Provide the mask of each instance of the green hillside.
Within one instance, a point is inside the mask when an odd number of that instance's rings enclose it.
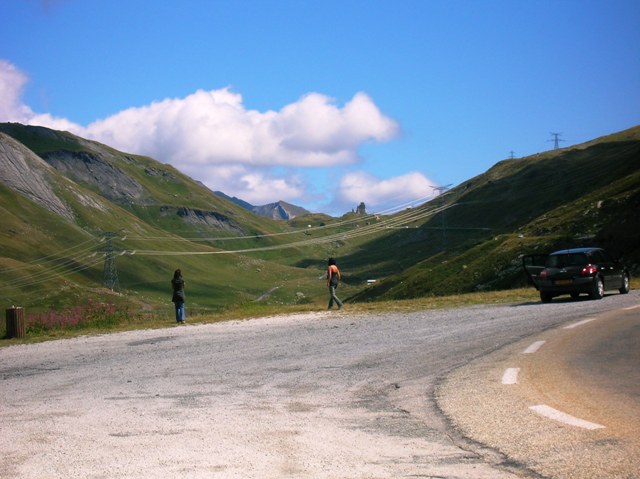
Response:
[[[171,314],[169,281],[174,268],[182,268],[187,281],[187,304],[192,312],[216,311],[240,304],[310,304],[319,309],[325,305],[324,271],[327,257],[337,257],[345,275],[341,295],[355,301],[408,298],[520,286],[527,284],[519,263],[522,254],[575,245],[601,245],[624,257],[636,276],[640,265],[640,127],[571,147],[498,163],[494,167],[421,206],[387,216],[348,214],[338,219],[319,214],[302,216],[285,223],[258,216],[212,193],[206,187],[174,169],[151,158],[127,154],[68,133],[16,124],[0,124],[0,163],[3,173],[0,183],[0,208],[5,224],[0,233],[0,294],[6,306],[17,304],[33,310],[53,309],[93,299],[126,303],[137,310]],[[105,260],[110,246],[116,267],[118,283],[112,292],[105,284]]]
[[[5,227],[0,233],[2,244],[0,255],[0,292],[6,305],[19,304],[36,310],[58,307],[92,297],[134,302],[140,308],[154,311],[170,308],[169,281],[174,268],[180,267],[185,273],[188,283],[188,305],[191,310],[208,311],[255,300],[287,304],[310,302],[325,293],[318,280],[320,269],[311,274],[303,269],[267,262],[268,252],[260,253],[262,248],[277,248],[291,240],[286,234],[296,231],[284,223],[262,218],[216,196],[206,188],[167,165],[161,164],[149,158],[127,155],[100,144],[44,128],[2,123],[0,130],[18,140],[26,147],[19,155],[28,156],[28,148],[55,166],[55,170],[31,160],[31,171],[46,177],[45,183],[73,213],[73,221],[54,213],[0,182],[0,210],[3,214]],[[104,289],[105,235],[108,231],[116,233],[112,243],[116,264],[119,297]],[[254,251],[253,257],[228,251]],[[36,175],[27,181],[33,183],[40,178]]]
[[[535,252],[548,252],[554,249],[572,246],[599,245],[624,258],[634,274],[638,275],[640,259],[640,126],[632,129],[582,145],[535,155],[526,158],[502,161],[486,172],[462,184],[421,208],[426,212],[437,205],[444,209],[411,229],[397,232],[367,245],[363,250],[379,253],[372,259],[358,252],[345,260],[361,275],[383,279],[357,295],[357,299],[393,299],[514,287],[527,284],[520,265],[520,255]],[[383,250],[386,258],[379,257]]]

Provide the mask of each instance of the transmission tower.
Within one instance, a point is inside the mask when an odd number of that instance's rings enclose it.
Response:
[[[452,185],[453,184],[447,184],[449,185],[441,186],[431,186],[431,187],[434,191],[438,191],[438,196],[449,189]]]
[[[113,242],[113,238],[117,236],[115,232],[105,232],[105,244],[98,251],[104,253],[105,257],[103,275],[103,285],[112,290],[119,290],[119,284],[114,251]]]
[[[558,133],[552,132],[550,133],[554,138],[547,141],[553,141],[554,143],[554,149],[559,149],[559,142],[564,141],[566,141],[560,138],[560,135],[562,135],[562,133]]]

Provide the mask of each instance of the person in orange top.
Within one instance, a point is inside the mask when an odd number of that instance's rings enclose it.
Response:
[[[327,284],[329,288],[330,296],[329,304],[327,309],[332,309],[334,301],[336,303],[339,309],[341,309],[343,305],[342,301],[337,297],[335,291],[338,285],[341,278],[340,270],[337,266],[334,258],[329,258],[328,262],[327,279]]]

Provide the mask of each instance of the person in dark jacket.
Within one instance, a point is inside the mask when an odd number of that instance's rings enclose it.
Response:
[[[342,301],[337,297],[335,291],[338,285],[341,278],[340,270],[337,266],[335,258],[329,258],[328,262],[327,279],[327,284],[329,288],[330,296],[328,308],[329,309],[333,308],[334,301],[340,310],[343,305]]]
[[[182,277],[180,269],[176,269],[174,273],[173,279],[171,281],[172,289],[173,293],[172,297],[172,301],[175,305],[176,320],[178,324],[183,324],[185,321],[185,310],[184,306],[185,300],[185,282]]]

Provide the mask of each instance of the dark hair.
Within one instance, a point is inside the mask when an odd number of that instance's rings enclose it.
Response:
[[[174,279],[177,279],[181,277],[181,271],[180,269],[176,269],[174,273]]]
[[[336,260],[332,257],[328,259],[328,263],[329,267],[331,265],[336,265]]]

